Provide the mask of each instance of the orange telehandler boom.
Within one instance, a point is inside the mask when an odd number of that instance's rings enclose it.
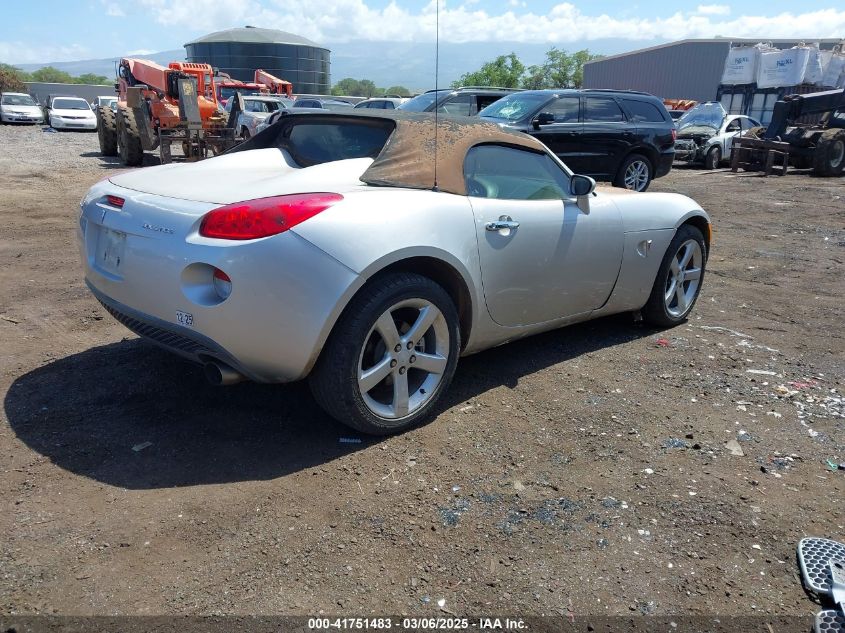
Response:
[[[260,83],[268,86],[271,93],[278,95],[284,95],[291,99],[293,86],[290,82],[278,78],[261,69],[256,69],[254,79],[255,83]]]
[[[227,73],[218,71],[215,75],[216,94],[218,102],[224,103],[236,92],[243,94],[272,94],[292,98],[292,83],[279,79],[263,70],[259,69],[255,71],[253,82],[247,82],[234,79]]]

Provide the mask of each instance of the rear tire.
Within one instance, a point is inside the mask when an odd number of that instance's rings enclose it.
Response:
[[[714,146],[708,151],[706,155],[704,164],[706,169],[710,170],[714,170],[718,168],[721,161],[721,150],[718,146]]]
[[[631,154],[623,162],[613,183],[614,186],[640,192],[646,191],[653,177],[653,168],[651,163],[646,157],[639,154]]]
[[[704,279],[707,255],[705,242],[701,230],[690,224],[684,224],[679,228],[665,253],[647,303],[641,311],[645,322],[661,327],[674,326],[686,320],[698,297]]]
[[[101,154],[104,156],[118,156],[117,134],[115,114],[110,107],[99,106],[98,111],[98,137]]]
[[[373,280],[359,292],[336,324],[309,378],[311,390],[318,404],[336,420],[363,433],[374,435],[386,435],[402,432],[430,420],[436,412],[436,405],[447,389],[455,372],[460,348],[460,333],[456,308],[445,290],[429,278],[413,273],[390,273]]]
[[[143,149],[139,133],[135,124],[133,113],[127,109],[119,107],[116,118],[117,139],[118,151],[120,157],[123,163],[128,166],[141,166],[143,162]]]
[[[813,157],[813,169],[816,174],[822,176],[836,176],[841,174],[845,168],[845,130],[837,129],[829,129],[822,133]]]

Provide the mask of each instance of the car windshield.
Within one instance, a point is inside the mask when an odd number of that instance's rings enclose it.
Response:
[[[271,113],[277,111],[280,107],[284,107],[277,101],[273,100],[265,100],[245,99],[245,109],[247,112],[264,113]]]
[[[53,109],[83,110],[90,110],[88,103],[83,99],[58,98],[53,100],[52,105]]]
[[[449,90],[441,90],[439,91],[432,91],[421,94],[400,105],[397,109],[418,112],[424,112],[433,105],[438,98],[450,92]]]
[[[1,103],[4,105],[23,106],[33,106],[37,105],[32,97],[28,95],[3,95]]]
[[[335,110],[342,110],[350,108],[354,108],[353,104],[347,102],[339,101],[323,101],[322,104],[324,109]]]
[[[307,120],[295,122],[289,125],[275,126],[279,134],[260,134],[228,151],[233,152],[264,148],[275,147],[286,150],[297,164],[303,167],[347,159],[368,157],[375,158],[380,153],[395,127],[395,122],[389,119],[355,122],[342,122],[321,120],[322,116],[315,120],[309,115]],[[287,117],[280,117],[280,122],[284,122]]]
[[[517,121],[532,113],[546,101],[550,100],[550,95],[544,94],[511,94],[491,104],[480,111],[478,116],[502,119],[512,121]]]
[[[690,128],[699,127],[703,127],[712,128],[718,130],[727,113],[720,103],[709,103],[698,105],[685,113],[678,119],[677,126],[679,131]]]

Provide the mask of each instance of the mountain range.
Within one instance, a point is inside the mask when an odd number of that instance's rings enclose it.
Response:
[[[328,45],[331,51],[331,79],[333,84],[343,78],[368,79],[380,87],[403,86],[415,92],[433,87],[435,83],[435,46],[433,42],[382,42],[358,41]],[[465,73],[474,71],[498,56],[514,52],[526,66],[543,63],[546,51],[553,45],[548,43],[491,42],[451,43],[441,42],[439,54],[439,85],[447,86]],[[18,65],[21,69],[30,72],[49,65],[75,76],[88,73],[113,77],[118,57],[108,58]],[[586,48],[595,53],[610,55],[659,43],[654,41],[640,42],[635,46],[628,40],[607,39],[572,43],[558,46],[571,52]],[[184,48],[131,56],[149,59],[161,64],[185,59]]]

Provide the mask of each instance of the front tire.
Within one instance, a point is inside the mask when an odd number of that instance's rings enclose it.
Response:
[[[632,154],[626,158],[622,164],[614,181],[614,186],[640,192],[646,191],[653,177],[653,169],[650,161],[644,156],[637,154]]]
[[[98,109],[98,126],[97,130],[100,149],[103,156],[118,156],[117,132],[114,112],[108,107],[100,106]]]
[[[706,244],[700,230],[689,223],[681,226],[667,249],[658,272],[648,301],[642,311],[643,319],[650,324],[663,327],[679,325],[688,317],[699,295],[704,277],[707,257]]]
[[[719,146],[713,146],[707,153],[705,159],[705,169],[714,170],[718,168],[721,161],[721,150]]]
[[[345,311],[332,332],[309,379],[311,390],[318,404],[330,415],[342,423],[366,434],[385,435],[402,432],[430,420],[436,411],[436,405],[449,386],[456,368],[460,347],[460,333],[456,308],[446,291],[432,280],[415,273],[391,273],[373,280],[361,290]]]
[[[143,149],[139,133],[135,124],[134,113],[127,109],[119,107],[116,117],[116,129],[117,143],[119,155],[124,165],[129,166],[141,166],[143,163]]]

